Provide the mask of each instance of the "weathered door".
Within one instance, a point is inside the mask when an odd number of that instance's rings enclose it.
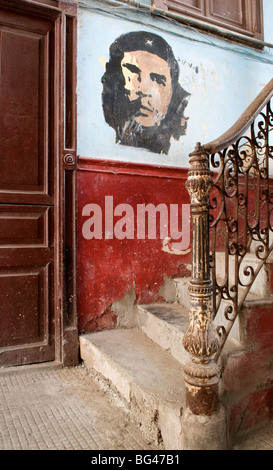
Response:
[[[59,275],[60,230],[59,223],[61,179],[59,174],[58,151],[58,132],[56,103],[58,63],[56,54],[55,19],[52,15],[25,12],[22,8],[14,11],[2,7],[0,1],[0,366],[28,364],[56,360],[56,335],[60,334],[60,323],[59,313],[62,290],[62,279]]]

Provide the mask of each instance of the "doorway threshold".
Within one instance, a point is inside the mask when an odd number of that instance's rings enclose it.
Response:
[[[0,377],[2,376],[13,375],[19,375],[28,372],[38,371],[41,370],[41,371],[48,370],[53,370],[63,368],[63,364],[61,362],[55,361],[49,361],[51,362],[38,363],[26,365],[10,366],[4,366],[0,367]]]

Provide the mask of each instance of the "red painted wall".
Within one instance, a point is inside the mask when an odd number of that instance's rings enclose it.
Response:
[[[229,427],[232,433],[245,431],[252,427],[272,419],[273,413],[273,375],[272,366],[273,344],[272,340],[273,336],[272,305],[264,305],[253,305],[247,309],[245,333],[246,334],[245,341],[247,347],[243,350],[236,352],[230,356],[222,376],[222,386],[226,394],[225,402],[226,406],[229,411]]]
[[[189,247],[187,254],[172,254],[162,251],[162,241],[158,230],[156,239],[148,239],[148,235],[143,239],[137,239],[136,232],[133,239],[105,239],[104,225],[103,221],[102,239],[86,239],[82,232],[83,224],[89,217],[82,215],[83,208],[88,204],[96,204],[101,207],[103,215],[105,204],[105,196],[112,196],[114,207],[119,204],[130,204],[134,209],[136,214],[137,205],[150,203],[156,206],[161,203],[168,205],[179,204],[181,218],[182,204],[189,204],[189,196],[185,186],[187,170],[183,169],[126,163],[102,161],[80,157],[78,163],[78,246],[77,250],[78,264],[77,270],[78,284],[77,290],[78,302],[79,331],[94,331],[106,328],[112,328],[116,326],[116,317],[111,311],[110,307],[113,302],[123,297],[131,288],[135,288],[136,298],[136,303],[147,303],[156,301],[160,299],[159,290],[164,283],[164,276],[172,277],[177,276],[190,275],[191,252]],[[120,217],[114,216],[114,224]]]

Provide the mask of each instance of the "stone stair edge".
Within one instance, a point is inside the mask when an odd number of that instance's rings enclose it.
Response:
[[[181,419],[185,403],[185,388],[182,365],[166,351],[152,341],[138,327],[133,328],[120,328],[92,333],[85,333],[80,336],[80,355],[85,365],[98,373],[111,383],[120,395],[124,398],[133,414],[140,422],[144,432],[155,439],[158,434],[162,435],[166,448],[182,448],[182,424]],[[138,356],[134,354],[135,343],[140,339],[140,347],[144,347],[143,352]],[[122,344],[128,353],[121,361]],[[174,442],[172,444],[173,426],[176,427]],[[128,351],[130,340],[132,344],[131,351]],[[115,344],[119,350],[115,355]],[[155,356],[155,362],[152,361]]]
[[[164,368],[164,363],[166,362],[177,370],[180,370],[181,364],[166,351],[149,338],[146,335],[142,330],[136,327],[131,328],[118,328],[110,330],[103,330],[98,332],[84,333],[79,336],[81,357],[84,361],[89,359],[84,352],[84,345],[92,345],[92,353],[100,350],[104,357],[108,360],[118,365],[119,371],[126,371],[127,380],[134,373],[134,366],[137,370],[141,370],[139,356],[137,361],[135,361],[133,367],[127,366],[127,362],[135,359],[134,355],[134,344],[132,344],[132,338],[137,345],[139,338],[142,342],[138,348],[148,348],[141,359],[150,362],[151,364],[156,356],[157,370],[158,372],[162,362]],[[131,343],[131,351],[127,351],[126,357],[121,349],[123,347],[126,340],[128,347]],[[119,340],[123,337],[124,343]],[[101,337],[99,341],[96,340],[99,336]],[[115,351],[116,346],[120,350]],[[118,356],[120,354],[121,361]],[[183,382],[181,379],[181,385]],[[112,342],[110,346],[108,345]]]

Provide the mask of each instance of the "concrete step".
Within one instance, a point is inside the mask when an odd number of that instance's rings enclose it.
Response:
[[[115,388],[126,401],[133,416],[138,422],[144,433],[154,440],[162,440],[165,448],[170,450],[175,449],[183,449],[182,416],[185,399],[183,372],[181,364],[166,351],[147,337],[145,333],[138,328],[124,329],[106,330],[95,333],[84,334],[80,336],[80,351],[81,357],[85,364],[93,369],[110,381]]]
[[[259,274],[259,275],[243,303],[245,311],[253,306],[261,306],[269,304],[273,305],[273,294],[270,292],[267,271],[267,266],[264,266]],[[190,307],[190,301],[189,288],[190,278],[176,278],[168,280],[162,293],[165,294],[165,298],[166,302],[173,302],[180,305],[189,311]],[[236,318],[229,335],[229,339],[234,343],[236,349],[244,346],[247,340],[244,328],[244,321],[242,321],[243,313]],[[214,321],[216,327],[220,325],[225,327],[229,326],[229,322],[225,317],[225,309],[232,304],[229,300],[222,299],[221,303]],[[244,267],[248,265],[256,267],[252,256],[246,259]],[[239,286],[238,291],[239,299],[241,299],[245,293],[245,289]],[[218,281],[220,285],[223,283],[219,277]]]
[[[156,304],[140,305],[138,307],[139,327],[146,335],[162,348],[167,351],[177,360],[182,364],[185,364],[187,356],[182,344],[183,337],[187,329],[189,320],[189,310],[185,307],[174,303],[170,304],[166,303],[154,303]]]
[[[186,313],[181,313],[184,317],[189,315],[190,305],[190,299],[189,290],[190,278],[174,278],[168,280],[165,285],[165,289],[161,291],[163,292],[165,300],[168,305],[176,305],[181,307],[181,312],[188,312]],[[232,328],[229,336],[236,346],[237,348],[241,343],[241,338],[242,336],[238,319],[236,319]],[[216,326],[220,325],[227,326],[228,322],[225,318],[224,313],[225,309],[228,305],[227,301],[223,300],[220,307],[214,322]],[[174,355],[180,362],[184,363],[184,359],[185,355],[183,349],[174,347],[172,351],[177,351]],[[184,337],[180,334],[180,339]],[[250,293],[248,297],[252,297]],[[171,304],[167,303],[169,302],[174,302]],[[185,321],[183,327],[184,327],[186,322]]]

